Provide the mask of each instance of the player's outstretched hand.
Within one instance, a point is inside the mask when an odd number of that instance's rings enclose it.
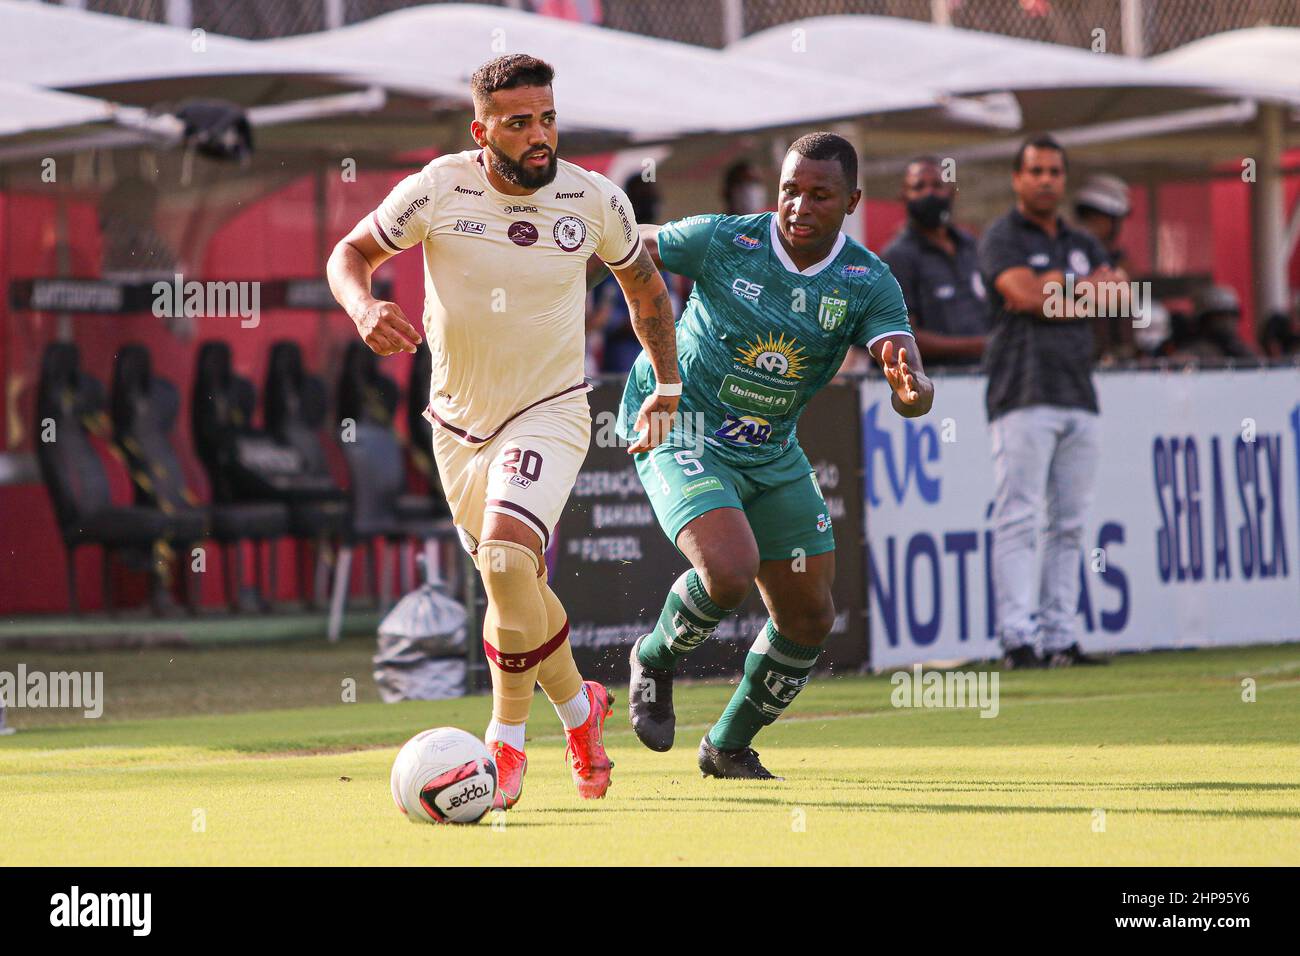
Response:
[[[918,401],[919,395],[914,375],[907,361],[907,351],[905,347],[899,347],[897,360],[895,363],[893,343],[887,340],[883,344],[881,352],[882,366],[886,380],[901,402],[912,405]]]
[[[679,396],[666,396],[652,393],[644,402],[638,413],[635,426],[639,438],[627,449],[630,455],[649,451],[665,440],[670,432],[679,401]]]
[[[422,337],[407,319],[402,310],[396,303],[376,300],[358,315],[353,317],[359,333],[370,349],[382,357],[403,351],[415,354]]]

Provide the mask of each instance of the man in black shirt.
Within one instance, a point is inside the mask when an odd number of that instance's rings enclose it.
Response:
[[[1109,283],[1126,282],[1127,277],[1109,266],[1105,250],[1093,236],[1070,226],[1057,214],[1065,189],[1066,155],[1050,136],[1028,140],[1017,153],[1012,180],[1017,204],[987,229],[980,242],[980,260],[996,316],[985,359],[988,376],[986,403],[992,434],[995,484],[993,566],[998,631],[1007,667],[1093,663],[1079,648],[1076,610],[1084,518],[1091,499],[1100,450],[1097,400],[1092,381],[1093,341],[1092,311],[1087,307]],[[1041,575],[1034,575],[1043,508],[1046,512]]]
[[[918,346],[930,364],[977,365],[985,350],[991,319],[988,297],[981,272],[975,238],[950,224],[955,187],[943,177],[939,159],[926,155],[908,163],[900,192],[908,213],[907,222],[881,254],[901,286]]]

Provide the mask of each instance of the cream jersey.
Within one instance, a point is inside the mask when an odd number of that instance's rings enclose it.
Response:
[[[495,191],[488,179],[480,149],[440,157],[399,183],[368,219],[371,235],[390,253],[423,244],[425,277],[424,331],[432,356],[429,419],[469,445],[483,444],[523,410],[563,395],[591,389],[584,379],[585,263],[593,253],[614,269],[632,263],[642,247],[632,209],[624,193],[605,177],[560,159],[554,181],[526,196],[512,196]]]

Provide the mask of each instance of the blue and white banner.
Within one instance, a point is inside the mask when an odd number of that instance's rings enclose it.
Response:
[[[1300,369],[1097,374],[1103,443],[1098,482],[1081,556],[1079,613],[1084,650],[1101,651],[1274,642],[1300,639]],[[991,562],[992,462],[982,377],[936,376],[936,401],[930,416],[910,421],[895,415],[881,381],[866,382],[861,393],[867,522],[870,659],[875,670],[921,661],[996,657]]]

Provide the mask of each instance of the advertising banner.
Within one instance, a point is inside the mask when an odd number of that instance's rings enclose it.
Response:
[[[1300,368],[1178,372],[1119,372],[1096,375],[1103,448],[1096,490],[1079,560],[1081,646],[1094,652],[1300,640]],[[993,490],[990,436],[984,408],[985,378],[939,375],[933,411],[923,419],[905,420],[891,410],[887,394],[867,386],[861,395],[868,547],[867,571],[871,660],[876,670],[919,661],[996,657],[990,518]]]

